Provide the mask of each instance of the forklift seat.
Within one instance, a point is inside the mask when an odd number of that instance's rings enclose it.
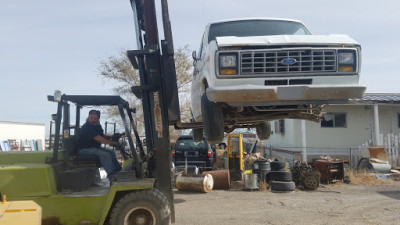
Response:
[[[70,156],[72,156],[73,160],[77,163],[78,167],[95,167],[100,168],[101,166],[100,160],[99,160],[98,156],[94,155],[83,155],[79,154],[79,150],[78,145],[79,137],[76,135],[70,137],[70,146],[69,148],[70,152]]]
[[[102,166],[99,159],[96,155],[84,155],[78,154],[74,156],[74,159],[77,163],[79,167],[90,167],[94,166],[98,168],[102,167]]]

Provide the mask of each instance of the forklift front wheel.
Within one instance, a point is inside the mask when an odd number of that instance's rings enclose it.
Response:
[[[159,191],[155,189],[133,192],[126,195],[120,199],[112,210],[110,217],[110,225],[125,225],[138,224],[143,225],[147,224],[156,225],[160,224],[165,225],[170,224],[171,213],[167,198]]]

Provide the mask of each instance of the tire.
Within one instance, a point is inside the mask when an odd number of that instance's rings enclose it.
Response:
[[[270,181],[271,191],[276,192],[287,192],[294,191],[295,189],[295,183],[291,181],[287,182],[281,181]]]
[[[269,179],[272,181],[292,181],[292,174],[291,172],[281,171],[272,171],[269,173],[270,175]]]
[[[270,122],[263,122],[258,124],[257,124],[256,128],[256,132],[259,139],[261,140],[265,140],[269,139],[271,132],[271,126]]]
[[[203,140],[203,128],[199,128],[195,129],[192,129],[192,132],[193,138],[195,142],[199,142]]]
[[[363,171],[368,170],[367,167],[367,166],[370,162],[370,159],[368,158],[361,158],[358,163],[357,166],[357,170],[359,171]]]
[[[304,187],[309,190],[316,190],[319,186],[320,182],[319,177],[313,176],[307,176],[309,177],[305,177],[303,183],[304,183]]]
[[[270,163],[271,169],[271,171],[285,171],[286,163],[287,162],[281,161],[273,161]]]
[[[222,142],[224,137],[224,121],[220,104],[214,102],[210,102],[207,97],[204,93],[201,100],[201,106],[203,126],[204,131],[207,141],[211,144],[218,144]]]
[[[146,190],[133,192],[125,195],[117,202],[112,210],[110,217],[110,225],[119,225],[142,224],[159,224],[166,225],[170,224],[171,217],[171,213],[167,198],[160,191],[156,189],[152,189],[150,190]]]

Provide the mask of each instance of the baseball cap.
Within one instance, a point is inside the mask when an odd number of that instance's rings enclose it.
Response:
[[[93,114],[97,114],[99,117],[100,119],[100,111],[98,110],[90,110],[89,113],[89,115]]]

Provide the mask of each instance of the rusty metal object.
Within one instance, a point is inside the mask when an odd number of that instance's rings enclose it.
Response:
[[[314,190],[318,188],[320,181],[320,174],[317,170],[316,172],[313,167],[305,162],[301,161],[296,161],[295,164],[292,169],[292,176],[295,183],[298,188],[302,188],[310,190]]]
[[[206,171],[201,174],[208,174],[212,175],[214,183],[214,185],[213,189],[225,189],[225,190],[230,188],[230,174],[229,170],[217,170],[213,171]]]
[[[320,183],[319,176],[314,176],[316,175],[312,176],[312,175],[310,176],[305,176],[303,180],[303,184],[304,188],[311,190],[316,190],[318,187]]]
[[[388,162],[388,155],[387,155],[385,146],[376,146],[374,147],[369,147],[368,149],[370,156],[370,158],[378,159],[384,161]]]
[[[212,191],[214,185],[213,176],[209,174],[205,174],[207,175],[189,176],[178,176],[176,179],[176,188],[179,190],[189,191],[202,192],[207,193]]]
[[[320,181],[331,182],[334,180],[343,180],[344,178],[344,161],[342,160],[327,160],[319,159],[321,160],[316,160],[312,163],[311,164],[313,168],[317,171],[319,171],[321,175],[320,177]]]

